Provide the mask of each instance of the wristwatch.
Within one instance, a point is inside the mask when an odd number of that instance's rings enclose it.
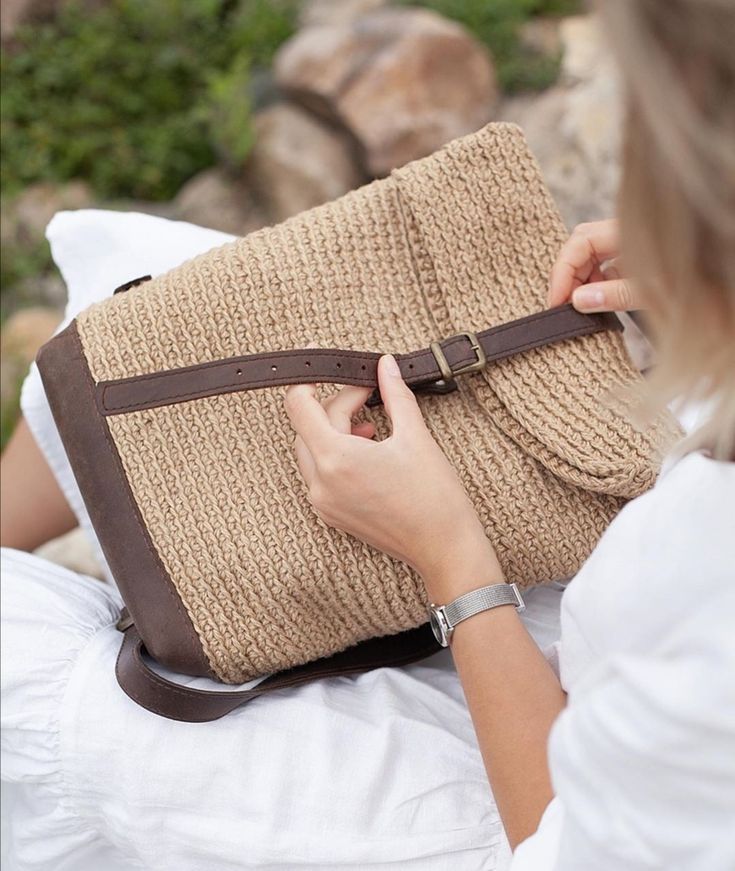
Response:
[[[519,613],[525,609],[525,604],[516,584],[499,583],[474,590],[460,596],[448,605],[439,605],[431,604],[429,608],[430,624],[434,635],[439,643],[444,647],[448,647],[454,630],[458,623],[480,612],[504,605],[514,605]]]

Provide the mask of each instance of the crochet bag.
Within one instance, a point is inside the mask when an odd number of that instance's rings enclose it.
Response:
[[[438,650],[427,623],[427,598],[420,578],[407,566],[320,521],[311,509],[293,454],[293,433],[283,408],[284,385],[320,381],[325,396],[343,384],[375,386],[379,354],[393,351],[437,441],[455,467],[498,554],[508,581],[526,586],[574,574],[623,504],[652,486],[660,453],[676,432],[664,416],[642,431],[633,427],[614,392],[639,377],[624,351],[618,319],[612,315],[583,316],[568,306],[544,312],[546,280],[565,231],[519,128],[497,123],[333,202],[204,254],[159,277],[134,281],[88,309],[40,350],[37,360],[49,402],[96,533],[127,606],[117,673],[122,687],[138,704],[170,718],[198,721],[214,719],[255,696],[318,677],[410,662]],[[166,681],[143,658],[143,644],[152,657],[173,670],[235,684],[269,676],[241,691],[203,692]],[[376,394],[364,413],[383,438],[390,430]]]

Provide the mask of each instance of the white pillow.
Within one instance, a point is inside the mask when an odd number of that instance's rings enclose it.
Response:
[[[84,308],[111,295],[116,287],[134,278],[149,274],[155,277],[191,258],[233,240],[230,235],[182,222],[176,222],[140,213],[96,210],[58,212],[45,230],[53,258],[67,286],[68,299],[60,331]],[[108,581],[114,582],[93,529],[50,411],[35,362],[23,383],[20,402],[22,411],[30,429],[46,458],[69,504],[91,542],[96,556]]]

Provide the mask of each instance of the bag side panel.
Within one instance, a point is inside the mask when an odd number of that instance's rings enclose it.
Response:
[[[156,659],[179,672],[200,676],[213,676],[194,627],[156,551],[129,485],[105,419],[97,409],[91,375],[78,335],[76,321],[40,348],[36,360],[54,419],[100,544],[126,604],[149,651]]]

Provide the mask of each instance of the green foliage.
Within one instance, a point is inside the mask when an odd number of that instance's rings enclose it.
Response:
[[[1,114],[2,156],[2,191],[9,194],[37,180],[63,181],[77,176],[88,180],[102,197],[168,199],[193,173],[213,163],[222,149],[237,161],[245,155],[250,143],[249,66],[267,64],[278,45],[293,31],[296,0],[247,0],[236,6],[224,0],[113,0],[91,13],[77,4],[64,6],[54,22],[21,29],[16,49],[2,55],[3,98]]]
[[[219,159],[232,167],[241,164],[252,146],[254,137],[250,121],[251,111],[251,98],[248,85],[249,79],[250,58],[244,52],[236,56],[230,68],[226,71],[212,73],[208,81],[207,94],[208,98],[207,105],[203,109],[203,115],[207,123],[210,141]]]
[[[581,0],[406,0],[432,9],[463,24],[479,39],[489,47],[495,60],[500,86],[506,92],[541,89],[554,82],[558,73],[560,58],[550,58],[524,47],[519,40],[520,26],[532,17],[538,15],[556,16],[578,12],[581,5]]]
[[[0,289],[12,287],[26,280],[48,273],[52,267],[52,261],[50,249],[47,241],[44,239],[30,246],[3,245],[0,251]]]

